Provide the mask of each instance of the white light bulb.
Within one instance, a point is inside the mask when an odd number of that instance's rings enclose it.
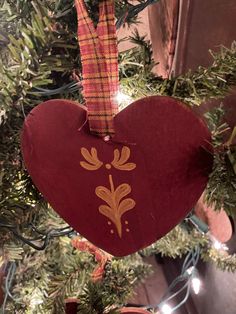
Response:
[[[172,308],[167,304],[163,304],[160,308],[162,314],[171,314],[172,312]]]
[[[199,294],[201,286],[201,282],[199,278],[197,277],[193,277],[191,281],[192,287],[193,290],[196,295]]]
[[[216,239],[213,239],[213,247],[217,250],[223,250],[227,251],[228,249],[228,247],[224,244],[220,242]]]
[[[132,102],[132,98],[128,95],[124,94],[123,92],[119,91],[116,95],[115,99],[119,106],[124,107],[125,107],[131,103]]]
[[[6,111],[4,109],[0,109],[0,125],[2,123],[6,115]]]
[[[222,249],[226,251],[227,251],[230,249],[226,246],[228,245],[222,244]]]
[[[37,307],[35,306],[37,306],[43,303],[43,300],[38,296],[33,296],[33,297],[30,302],[30,305],[33,309]]]
[[[188,271],[186,271],[188,275],[191,275],[195,269],[195,268],[196,267],[192,266],[191,267],[186,270]]]
[[[44,302],[42,298],[42,294],[40,290],[37,288],[33,291],[32,291],[31,295],[30,306],[33,308],[31,309],[35,309],[36,307]]]
[[[213,243],[213,247],[218,250],[221,249],[221,244],[218,240],[214,240]]]

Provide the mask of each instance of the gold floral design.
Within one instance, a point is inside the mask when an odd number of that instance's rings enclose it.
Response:
[[[131,188],[129,184],[125,183],[121,184],[115,190],[112,175],[109,175],[110,189],[103,186],[98,186],[95,190],[96,195],[107,203],[107,205],[103,205],[99,206],[99,212],[110,219],[115,225],[117,229],[118,234],[121,239],[122,235],[122,226],[121,219],[123,214],[128,211],[134,208],[135,204],[136,204],[134,200],[130,198],[122,199],[126,196],[131,192]]]
[[[121,184],[115,189],[113,181],[112,175],[109,176],[110,189],[103,186],[98,186],[95,190],[96,195],[108,204],[99,206],[99,212],[108,218],[113,222],[116,227],[118,234],[121,239],[122,236],[122,226],[121,219],[124,213],[134,208],[136,204],[132,198],[125,198],[131,191],[131,186],[126,183]],[[106,169],[110,170],[112,166],[119,170],[126,171],[130,171],[136,168],[136,164],[131,162],[127,162],[130,157],[130,150],[128,146],[123,146],[121,150],[115,149],[114,152],[114,157],[111,163],[104,164],[98,157],[96,148],[92,147],[90,151],[82,146],[81,153],[85,160],[86,161],[80,161],[80,165],[85,169],[91,171],[97,170],[104,165]],[[125,231],[129,232],[128,227]],[[128,221],[125,221],[125,224],[128,224]],[[111,224],[110,220],[107,224]],[[111,233],[115,232],[111,229]]]
[[[130,157],[130,151],[129,147],[125,146],[123,147],[122,148],[121,153],[120,155],[120,151],[117,149],[114,150],[114,158],[112,162],[110,163],[114,166],[113,167],[119,170],[123,170],[130,171],[136,168],[136,164],[134,163],[127,163],[127,162]]]
[[[82,154],[84,158],[87,162],[83,161],[80,162],[80,165],[87,170],[97,170],[104,164],[98,158],[97,154],[97,150],[93,147],[91,148],[91,152],[89,152],[86,148],[82,147],[81,150],[81,154]]]

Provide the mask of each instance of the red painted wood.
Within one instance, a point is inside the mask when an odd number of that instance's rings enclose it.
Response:
[[[212,163],[212,156],[205,149],[209,150],[210,133],[202,121],[193,114],[191,110],[181,103],[169,97],[154,96],[138,100],[115,116],[115,126],[116,134],[112,141],[106,142],[99,138],[91,135],[86,120],[87,113],[85,108],[69,100],[51,100],[41,104],[32,110],[26,119],[22,134],[22,151],[26,167],[35,184],[54,209],[76,230],[95,245],[116,256],[124,256],[135,252],[149,245],[167,233],[187,215],[202,194],[207,182]],[[98,186],[108,189],[103,193],[107,194],[111,188],[110,180],[112,175],[114,189],[120,188],[123,193],[118,201],[128,199],[128,203],[135,201],[135,206],[123,214],[121,218],[122,233],[119,237],[117,226],[111,220],[99,212],[99,206],[108,204],[95,194]],[[114,149],[121,151],[126,145],[130,150],[128,164],[132,163],[136,165],[135,169],[128,171],[115,169],[111,164],[114,157]],[[80,163],[85,160],[81,153],[82,146],[90,151],[92,147],[96,148],[98,157],[103,164],[99,169],[92,171],[84,169]],[[121,184],[128,184],[131,189],[129,193]],[[127,203],[122,203],[123,210]]]
[[[78,304],[76,300],[72,299],[70,300],[66,300],[65,309],[65,313],[68,314],[77,314],[77,308]]]

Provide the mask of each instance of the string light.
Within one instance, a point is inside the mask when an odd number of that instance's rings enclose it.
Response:
[[[42,291],[41,293],[40,289],[36,288],[31,294],[31,298],[30,303],[31,308],[34,309],[39,305],[43,303],[42,295]]]
[[[221,243],[219,241],[215,240],[213,242],[213,247],[218,250],[222,249],[221,248]]]
[[[188,269],[187,270],[186,272],[191,279],[191,283],[192,289],[196,295],[199,294],[201,286],[201,282],[199,278],[197,269],[193,266]]]
[[[186,272],[189,276],[193,274],[195,268],[192,266],[193,267],[189,267]]]
[[[36,306],[42,304],[43,302],[43,300],[39,297],[32,297],[31,302],[30,300],[30,304],[31,308],[36,308]]]
[[[172,313],[172,309],[170,305],[166,304],[163,304],[160,308],[162,314],[171,314]]]
[[[172,314],[182,306],[187,300],[190,294],[191,287],[193,291],[197,296],[200,291],[202,283],[198,275],[198,272],[196,268],[200,255],[200,247],[196,246],[187,254],[183,264],[181,274],[176,278],[173,281],[168,288],[166,292],[162,298],[160,304],[144,306],[144,308],[149,309],[158,309],[157,313],[166,314]],[[228,250],[228,247],[224,244],[220,242],[210,233],[208,229],[203,226],[205,231],[204,233],[208,235],[213,247],[218,250]],[[14,274],[16,266],[14,262],[10,267],[8,276],[10,280],[6,280],[6,294],[3,306],[2,307],[4,313],[8,296],[12,297],[9,290],[13,276],[14,275],[9,276],[12,271],[11,267],[14,268],[13,273]],[[35,308],[43,302],[43,300],[39,293],[34,293],[31,299],[30,304],[32,308]],[[119,92],[116,97],[118,102],[130,101],[131,97],[121,92]],[[183,295],[184,292],[184,297],[172,308],[168,303],[173,301],[177,296]],[[197,221],[197,225],[199,225],[199,221]],[[68,227],[62,229],[67,229]]]
[[[200,256],[200,247],[196,246],[187,254],[183,264],[181,274],[172,281],[163,297],[162,298],[159,304],[153,305],[143,306],[143,308],[148,309],[153,309],[157,310],[156,314],[172,314],[177,310],[188,300],[190,293],[191,287],[193,291],[197,296],[201,289],[202,283],[199,277],[197,268],[196,267],[198,263]],[[211,239],[213,247],[218,250],[228,250],[228,247],[224,244],[218,241],[209,231],[209,227],[197,217],[194,214],[187,218],[189,219],[200,232],[206,235]],[[130,97],[119,91],[117,97],[117,101],[121,102],[128,99]],[[184,297],[172,308],[168,303],[173,301],[177,296],[183,295],[184,292]]]
[[[226,245],[223,243],[222,243],[216,239],[213,235],[211,235],[209,236],[212,242],[212,245],[214,249],[218,250],[222,250],[227,251],[228,249],[227,245]]]
[[[5,296],[0,310],[2,314],[4,314],[6,313],[6,309],[7,301],[8,297],[9,297],[14,300],[14,298],[11,293],[10,291],[15,274],[16,270],[16,263],[14,262],[10,262],[6,264],[6,269],[5,267],[4,272],[5,272],[7,268],[7,275],[5,281]]]
[[[115,98],[120,108],[121,109],[125,108],[127,106],[132,102],[132,98],[128,95],[123,93],[124,92],[119,91],[116,96]]]
[[[1,124],[4,120],[4,119],[6,116],[6,110],[2,109],[0,111],[0,126]]]
[[[218,250],[222,250],[227,251],[228,249],[227,245],[224,244],[217,240],[211,233],[209,229],[209,226],[205,223],[199,218],[194,214],[192,214],[185,220],[190,220],[191,222],[201,233],[206,234],[208,235],[210,240],[212,241],[212,245],[214,249]]]
[[[197,277],[193,277],[191,281],[192,288],[195,294],[198,295],[200,291],[201,286],[201,282],[199,278]]]
[[[175,278],[169,286],[166,292],[163,296],[159,304],[155,306],[151,305],[145,308],[152,308],[159,309],[160,314],[169,314],[173,313],[177,310],[187,301],[190,294],[190,290],[192,286],[193,291],[197,294],[199,293],[201,284],[196,267],[199,260],[200,254],[200,247],[196,246],[187,254],[185,259],[183,263],[181,272],[179,276]],[[168,303],[173,301],[177,297],[179,297],[178,303],[172,308]]]

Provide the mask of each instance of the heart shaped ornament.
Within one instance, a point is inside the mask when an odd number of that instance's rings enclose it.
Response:
[[[191,110],[177,100],[169,97],[153,96],[136,101],[120,112],[114,117],[115,136],[107,142],[100,138],[91,134],[87,120],[87,113],[86,108],[74,102],[67,100],[49,100],[35,107],[27,117],[24,124],[21,140],[22,151],[26,167],[33,181],[45,198],[64,220],[88,240],[97,246],[115,256],[124,256],[135,252],[151,244],[163,236],[179,223],[191,210],[201,195],[207,184],[208,176],[212,166],[212,156],[210,152],[210,133],[202,121],[193,114]]]

